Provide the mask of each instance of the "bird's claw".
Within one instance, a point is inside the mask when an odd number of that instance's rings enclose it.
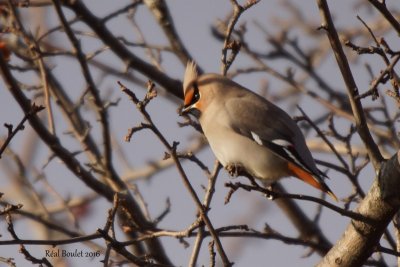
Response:
[[[275,185],[276,187],[276,182],[274,182],[265,187],[267,190],[268,191],[264,194],[264,198],[265,197],[270,200],[274,200],[275,198],[274,191]]]
[[[236,178],[237,177],[238,177],[243,170],[243,167],[241,165],[233,163],[231,164],[232,163],[228,164],[225,168],[229,174],[231,176]]]

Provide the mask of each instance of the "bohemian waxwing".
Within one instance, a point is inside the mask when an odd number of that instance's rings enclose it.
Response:
[[[184,89],[184,106],[181,113],[190,112],[198,117],[202,129],[216,157],[224,167],[239,166],[252,176],[270,183],[286,176],[294,176],[313,186],[327,193],[336,200],[338,199],[325,183],[322,178],[323,173],[319,171],[307,146],[303,134],[297,125],[286,112],[262,97],[227,78],[217,74],[207,74],[198,76],[196,64],[190,61],[186,68],[183,85]]]

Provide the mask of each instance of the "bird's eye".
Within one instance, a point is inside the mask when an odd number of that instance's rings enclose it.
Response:
[[[198,101],[200,99],[200,95],[198,91],[197,90],[194,94],[192,102],[194,103]]]
[[[191,103],[195,103],[199,101],[200,97],[200,95],[197,83],[195,81],[193,84],[194,93],[193,96]]]

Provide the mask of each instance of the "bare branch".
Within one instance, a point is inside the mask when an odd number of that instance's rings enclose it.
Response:
[[[114,51],[129,68],[132,68],[142,73],[152,80],[158,83],[162,86],[169,92],[178,97],[183,99],[183,91],[181,82],[171,78],[146,62],[142,60],[129,51],[125,46],[121,44],[105,26],[101,21],[101,20],[94,16],[81,1],[69,1],[62,1],[65,6],[73,10],[77,16],[81,17],[86,24],[98,35],[100,39]]]
[[[14,128],[12,124],[9,124],[5,123],[4,125],[8,130],[8,134],[6,139],[0,148],[0,158],[3,153],[13,138],[17,133],[18,132],[24,130],[24,124],[29,118],[29,117],[34,115],[44,109],[44,107],[42,106],[38,106],[34,103],[33,103],[29,111],[25,115],[24,117],[18,125]]]
[[[374,248],[378,246],[380,238],[382,234],[400,207],[400,194],[399,190],[400,186],[400,151],[389,160],[383,163],[378,179],[376,179],[366,196],[357,208],[357,212],[371,220],[370,222],[362,220],[358,221],[352,220],[348,226],[342,237],[333,247],[317,266],[319,267],[332,266],[361,266],[370,256],[374,252]]]
[[[221,71],[224,76],[226,75],[228,70],[239,52],[241,47],[240,43],[234,40],[232,40],[231,36],[234,30],[234,28],[243,12],[253,6],[257,4],[260,0],[255,0],[249,1],[243,6],[238,4],[237,0],[230,0],[233,10],[232,15],[226,28],[225,36],[224,41],[222,52],[222,59],[221,57],[222,64]],[[228,50],[232,51],[228,59],[227,54]]]
[[[395,18],[387,8],[385,1],[386,0],[381,1],[381,2],[377,0],[368,0],[383,16],[392,26],[397,32],[398,35],[400,35],[400,24],[398,20],[398,19]]]
[[[343,50],[336,30],[332,20],[328,5],[327,6],[326,0],[319,0],[317,1],[322,20],[322,29],[326,30],[329,39],[337,61],[337,63],[341,72],[347,88],[348,95],[353,112],[358,132],[366,147],[367,147],[369,156],[374,166],[375,170],[379,170],[383,158],[378,147],[372,137],[369,130],[361,102],[357,97],[359,95],[357,86],[352,75],[352,73],[346,57]]]
[[[173,50],[184,66],[185,66],[188,61],[192,58],[188,51],[181,40],[175,28],[173,20],[168,7],[166,1],[162,0],[144,0],[144,2],[153,14],[161,28],[162,28]]]
[[[151,95],[151,89],[153,86],[152,82],[149,82],[149,89],[143,101],[139,101],[135,94],[121,83],[119,82],[122,91],[127,94],[143,116],[146,122],[149,126],[152,131],[159,139],[164,146],[175,163],[178,171],[182,179],[185,186],[188,190],[198,209],[201,217],[203,221],[211,233],[212,236],[222,260],[225,266],[231,266],[232,264],[229,260],[224,250],[217,234],[214,229],[213,225],[207,215],[207,211],[201,202],[191,184],[178,158],[176,150],[178,143],[174,142],[171,146],[169,143],[158,129],[154,124],[150,116],[145,109]]]

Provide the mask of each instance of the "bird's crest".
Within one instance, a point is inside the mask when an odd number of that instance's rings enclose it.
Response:
[[[187,88],[190,83],[198,77],[197,66],[195,62],[190,60],[191,61],[188,61],[185,72],[183,84],[184,94],[186,93]]]

